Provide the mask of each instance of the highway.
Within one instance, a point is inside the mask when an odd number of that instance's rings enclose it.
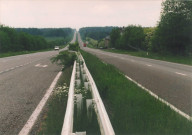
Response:
[[[81,49],[85,51],[95,55],[99,58],[106,63],[112,64],[113,65],[126,75],[154,93],[174,106],[185,113],[191,116],[192,114],[192,66],[190,66],[163,61],[144,58],[137,57],[123,54],[112,53],[97,49],[92,49],[87,47],[83,47],[82,41],[80,37],[80,34],[78,34],[78,40],[80,44]]]
[[[0,58],[0,135],[13,135],[18,134],[38,104],[42,98],[57,74],[62,68],[50,62],[50,58],[58,54],[59,51],[49,51],[47,52],[42,52],[30,54],[15,56],[3,58]],[[75,35],[71,42],[73,42],[77,39]],[[67,49],[66,46],[62,51]]]

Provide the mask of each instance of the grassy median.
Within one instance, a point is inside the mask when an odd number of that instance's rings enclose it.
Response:
[[[64,117],[66,109],[68,97],[68,89],[70,82],[72,70],[72,67],[68,67],[63,71],[62,75],[59,80],[56,87],[53,92],[52,96],[50,98],[44,111],[42,115],[42,119],[39,125],[37,133],[39,135],[60,135],[62,129]]]
[[[181,116],[164,104],[150,95],[142,89],[132,82],[128,80],[122,75],[118,69],[111,65],[102,63],[98,58],[86,52],[82,51],[82,54],[89,69],[94,79],[107,111],[115,131],[116,135],[192,135],[192,123]]]

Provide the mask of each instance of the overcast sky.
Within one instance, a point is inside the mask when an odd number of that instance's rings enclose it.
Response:
[[[0,0],[0,23],[8,26],[15,27],[36,27],[40,28],[51,27],[70,27],[79,29],[80,27],[93,26],[125,26],[133,24],[144,26],[155,26],[160,18],[161,4],[162,0]]]

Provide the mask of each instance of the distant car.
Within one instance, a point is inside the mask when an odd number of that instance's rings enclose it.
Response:
[[[59,46],[55,46],[54,49],[55,50],[59,50]]]

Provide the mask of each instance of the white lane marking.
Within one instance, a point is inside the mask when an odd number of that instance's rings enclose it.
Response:
[[[56,84],[62,73],[61,71],[60,71],[55,78],[50,86],[47,90],[45,95],[44,96],[41,100],[39,104],[38,104],[36,108],[26,123],[22,129],[19,133],[19,135],[28,135],[36,121],[38,117],[44,106],[51,94],[53,90],[56,85]]]
[[[185,76],[187,75],[182,73],[176,72],[174,73],[184,76]]]
[[[40,65],[41,64],[36,64],[35,67],[39,67]]]
[[[44,65],[41,67],[47,67],[49,65]]]
[[[192,117],[180,110],[173,105],[161,98],[157,95],[151,91],[140,84],[126,75],[124,76],[129,80],[133,82],[138,86],[145,90],[147,92],[152,96],[159,100],[160,101],[168,106],[173,110],[181,115],[190,121],[192,121]]]
[[[153,65],[146,64],[148,65],[146,66],[150,66],[149,67]]]
[[[44,68],[48,66],[49,65],[46,65],[36,64],[35,67],[44,67]]]

